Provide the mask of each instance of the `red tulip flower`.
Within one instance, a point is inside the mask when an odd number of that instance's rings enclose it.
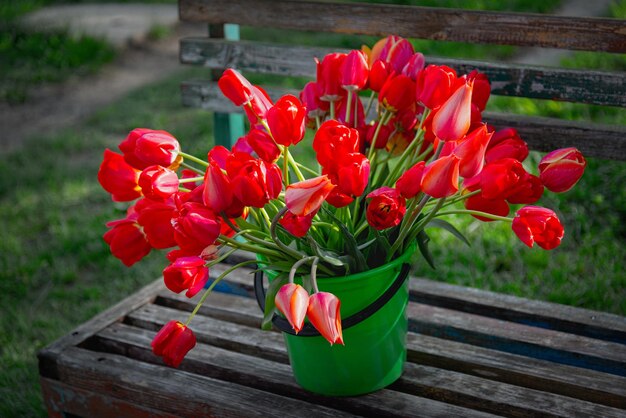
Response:
[[[352,50],[343,61],[340,68],[341,86],[348,91],[355,91],[362,90],[367,83],[369,70],[366,56],[362,51],[356,50]]]
[[[247,133],[245,137],[240,138],[241,141],[245,140],[252,150],[264,161],[272,163],[277,161],[281,154],[281,151],[275,142],[265,129],[257,127],[254,127]],[[241,147],[237,148],[241,150]]]
[[[452,154],[445,157],[441,157],[425,166],[421,186],[423,192],[434,198],[441,198],[453,195],[458,191],[458,184],[460,159]]]
[[[456,72],[452,69],[446,66],[429,65],[421,71],[416,79],[416,98],[419,103],[432,110],[442,106],[452,93],[452,89],[455,84],[457,77]]]
[[[273,138],[279,145],[288,146],[296,144],[302,140],[305,133],[306,109],[302,104],[299,99],[291,95],[285,95],[278,100],[267,112],[266,117]]]
[[[421,184],[426,162],[420,161],[404,172],[396,182],[396,188],[404,198],[408,199],[412,198],[422,191]]]
[[[476,105],[478,109],[482,112],[485,108],[487,103],[490,96],[491,87],[489,81],[487,77],[484,73],[480,73],[476,70],[474,70],[467,75],[467,80],[473,82],[472,103]]]
[[[198,255],[208,246],[214,244],[220,233],[221,227],[221,223],[217,215],[210,209],[201,203],[191,202],[185,202],[179,207],[177,216],[173,217],[172,222],[176,242],[185,253],[191,255]]]
[[[104,157],[99,169],[98,176],[99,182],[104,189],[111,194],[112,200],[117,202],[134,200],[142,196],[141,188],[138,183],[140,172],[128,164],[125,160],[123,156],[107,149],[104,152]]]
[[[130,214],[124,219],[113,221],[105,225],[111,229],[104,234],[103,239],[109,246],[112,254],[117,258],[121,260],[123,264],[129,267],[139,261],[150,252],[152,248],[147,240],[145,235],[142,231],[140,226],[137,222],[137,214],[132,212],[133,208],[129,209]]]
[[[277,308],[286,318],[296,333],[297,335],[303,327],[305,317],[307,312],[309,301],[309,294],[302,286],[293,283],[289,283],[282,286],[277,293],[275,297],[275,304]]]
[[[399,191],[395,189],[387,187],[381,187],[368,194],[367,197],[372,199],[369,203],[366,212],[366,217],[368,224],[377,230],[381,230],[396,226],[400,223],[406,211],[406,200],[401,196]]]
[[[284,227],[288,232],[296,237],[301,238],[305,236],[308,231],[311,227],[313,218],[317,212],[314,212],[304,216],[299,216],[287,211],[283,217],[279,221],[280,225]]]
[[[144,234],[151,247],[158,249],[163,249],[173,247],[177,244],[174,237],[174,229],[172,225],[172,218],[177,214],[176,209],[171,199],[167,201],[158,201],[144,198],[138,201],[134,207],[138,215],[137,221],[142,228]]]
[[[178,191],[179,184],[179,180],[176,172],[159,165],[154,165],[148,167],[141,172],[138,182],[144,196],[151,199],[167,199]]]
[[[316,133],[313,142],[313,149],[315,150],[317,160],[322,167],[330,167],[337,161],[347,154],[354,153],[359,151],[359,134],[357,130],[346,126],[334,120],[328,120],[322,124]]]
[[[484,157],[487,146],[493,134],[489,133],[485,124],[482,124],[479,128],[475,129],[466,136],[453,150],[453,154],[460,158],[460,175],[466,178],[475,176],[482,170],[484,163]]]
[[[436,112],[432,122],[432,129],[437,138],[444,141],[455,141],[461,139],[467,132],[470,126],[471,120],[471,106],[472,90],[473,86],[471,82],[467,82],[457,89],[443,105]]]
[[[319,86],[321,95],[320,98],[325,101],[338,101],[346,92],[341,86],[341,80],[340,76],[341,72],[341,67],[347,55],[343,53],[332,53],[326,55],[320,63],[316,58],[317,66],[317,82]]]
[[[170,133],[160,130],[154,130],[139,128],[132,131],[123,142],[119,143],[119,148],[122,152],[126,161],[137,169],[142,170],[152,165],[160,165],[164,167],[169,167],[176,162],[180,149],[180,145],[176,139]]]
[[[375,56],[378,48],[376,44],[372,50],[372,55],[370,59],[374,58],[385,62],[389,64],[392,71],[394,71],[397,75],[401,73],[403,69],[414,54],[414,50],[412,44],[407,40],[399,36],[391,35],[378,42],[383,44],[383,45],[379,55]]]
[[[273,105],[273,103],[267,92],[261,86],[252,86],[252,96],[250,100],[243,108],[251,125],[255,125],[260,121],[266,119],[266,114]]]
[[[376,92],[380,92],[386,81],[391,76],[392,72],[391,66],[385,62],[380,60],[376,60],[372,65],[369,75],[369,87],[372,91]]]
[[[194,296],[203,289],[204,285],[208,282],[209,276],[209,271],[204,259],[197,256],[191,257],[181,257],[171,264],[166,267],[163,271],[164,282],[167,288],[175,293],[179,293],[187,289],[185,295],[190,298]]]
[[[232,69],[226,69],[218,81],[218,86],[224,95],[225,96],[232,101],[235,106],[239,107],[250,102],[252,100],[254,93],[252,84],[236,70]]]
[[[165,363],[173,367],[178,367],[187,353],[196,345],[196,338],[192,331],[186,326],[180,322],[172,320],[163,326],[161,330],[155,336],[151,344],[154,354],[162,357]]]
[[[280,170],[275,164],[256,159],[247,154],[239,153],[233,153],[227,160],[226,165],[226,169],[230,179],[234,195],[243,205],[261,208],[271,200],[278,196],[282,188],[282,175]]]
[[[323,118],[329,110],[329,103],[320,99],[321,94],[319,84],[315,82],[308,82],[300,93],[299,97],[307,111],[307,117],[314,120],[316,117]]]
[[[291,213],[298,216],[305,216],[317,212],[326,198],[334,187],[328,176],[325,175],[291,184],[287,188],[285,194],[285,203]]]
[[[499,131],[494,132],[492,137],[488,145],[485,155],[485,162],[489,163],[506,158],[513,158],[521,162],[522,162],[527,158],[529,151],[527,143],[520,138],[517,132],[514,128],[506,128]]]
[[[533,175],[526,172],[520,179],[515,186],[508,191],[506,199],[509,203],[516,204],[531,204],[537,202],[543,194],[544,190],[544,186],[539,177]]]
[[[393,112],[397,112],[405,110],[414,105],[415,101],[415,82],[409,77],[401,74],[387,79],[380,92],[379,97],[379,103],[388,110]]]
[[[416,81],[419,74],[424,68],[425,63],[425,59],[424,55],[418,52],[413,55],[406,64],[402,70],[402,74],[408,76],[414,81]]]
[[[576,184],[583,174],[587,163],[581,152],[575,148],[565,148],[550,152],[542,158],[539,164],[540,178],[542,182],[548,190],[558,193],[565,192],[569,190]]]
[[[366,156],[360,153],[351,153],[344,156],[332,167],[335,171],[324,170],[322,174],[328,174],[330,179],[337,187],[337,191],[350,196],[361,196],[367,186],[370,172],[370,163]]]
[[[310,322],[331,345],[336,343],[345,345],[343,341],[340,310],[340,300],[333,294],[326,292],[317,292],[309,297],[307,313]]]
[[[534,243],[547,250],[554,249],[559,245],[564,234],[563,226],[553,210],[536,206],[525,206],[519,210],[513,220],[512,227],[513,231],[523,243],[532,248]]]
[[[230,180],[220,167],[216,161],[210,161],[205,173],[203,188],[202,199],[204,204],[218,214],[226,210],[232,205],[233,199],[233,193]]]
[[[480,174],[480,181],[479,181],[482,197],[489,200],[507,198],[522,179],[526,178],[527,173],[522,165],[518,160],[511,158],[505,158],[486,165]]]

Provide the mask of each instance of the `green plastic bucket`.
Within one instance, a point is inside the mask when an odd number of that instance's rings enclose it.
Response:
[[[332,396],[347,396],[363,394],[378,390],[392,383],[401,376],[406,358],[406,337],[408,324],[406,312],[409,292],[407,279],[386,304],[365,320],[343,330],[344,346],[336,344],[332,346],[321,336],[302,336],[283,333],[294,377],[300,386],[312,392]],[[403,264],[408,262],[415,248],[411,246],[402,256],[387,264],[372,270],[344,277],[326,278],[318,278],[319,290],[335,294],[341,300],[341,314],[342,320],[361,311],[381,296],[400,274]]]

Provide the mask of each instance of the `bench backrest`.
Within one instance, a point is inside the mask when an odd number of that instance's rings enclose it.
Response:
[[[286,44],[237,41],[237,33],[229,34],[230,24],[308,31],[383,36],[393,34],[409,38],[505,45],[527,46],[616,53],[626,53],[626,22],[620,19],[568,17],[524,13],[494,12],[425,7],[321,1],[267,0],[179,0],[180,20],[209,23],[209,37],[181,39],[181,62],[188,64],[204,65],[219,74],[224,68],[233,67],[245,73],[257,73],[314,78],[316,69],[313,58],[342,49]],[[607,106],[626,107],[626,74],[622,72],[580,70],[517,64],[435,58],[427,56],[427,63],[449,65],[463,74],[475,69],[486,74],[491,82],[492,95],[513,96]],[[626,127],[596,124],[589,121],[571,121],[555,118],[484,112],[483,119],[497,127],[514,127],[533,150],[543,151],[572,146],[579,148],[586,156],[626,160]],[[216,139],[235,138],[243,133],[231,113],[239,111],[220,92],[214,80],[184,82],[182,86],[183,104],[219,112]],[[264,86],[272,97],[278,96],[285,91]]]

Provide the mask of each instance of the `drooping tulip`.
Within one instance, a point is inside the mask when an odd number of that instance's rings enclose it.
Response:
[[[253,96],[253,87],[251,83],[237,71],[233,69],[226,69],[218,81],[218,86],[222,92],[228,99],[232,101],[234,105],[238,107],[250,102]]]
[[[540,173],[540,179],[547,189],[553,192],[559,193],[568,191],[576,184],[583,174],[587,163],[581,152],[574,147],[555,150],[549,153],[543,157],[538,166]]]
[[[458,191],[459,168],[460,160],[457,156],[452,154],[438,159],[425,166],[421,186],[423,192],[434,198],[441,198],[453,195]]]
[[[155,336],[151,344],[154,354],[162,357],[165,363],[173,367],[178,367],[186,355],[196,344],[196,338],[191,329],[180,322],[172,320],[163,326],[159,332]]]
[[[227,209],[232,205],[233,199],[233,194],[230,180],[220,167],[216,161],[210,161],[205,173],[202,197],[204,204],[218,214]]]
[[[115,257],[121,260],[123,264],[129,267],[139,261],[150,252],[152,248],[147,240],[145,235],[142,231],[140,226],[137,222],[137,215],[131,207],[126,218],[107,223],[106,226],[112,228],[103,235],[104,241],[109,245],[111,252]]]
[[[142,171],[139,177],[138,183],[142,190],[144,196],[151,199],[167,199],[178,191],[179,184],[179,180],[176,172],[159,165],[154,165],[148,167]]]
[[[250,125],[254,125],[266,119],[266,114],[273,105],[273,103],[267,92],[262,87],[254,85],[252,88],[252,96],[250,100],[243,108],[250,123]]]
[[[198,256],[182,257],[177,259],[163,270],[163,276],[166,287],[174,293],[179,293],[187,289],[185,295],[190,298],[194,296],[203,289],[209,278],[209,271],[204,259]]]
[[[317,292],[309,297],[307,313],[310,322],[331,345],[336,343],[344,345],[342,334],[342,330],[340,310],[340,300],[333,294],[326,292]]]
[[[547,250],[554,249],[559,245],[564,234],[564,230],[562,225],[555,212],[546,208],[535,206],[526,206],[517,211],[516,215],[512,223],[512,228],[514,232],[523,243],[532,248],[534,243]]]
[[[203,204],[194,202],[184,202],[178,209],[178,213],[173,217],[172,222],[174,229],[174,236],[177,243],[186,254],[193,255],[198,255],[208,246],[214,244],[220,233],[221,227],[221,223],[219,217],[213,211]]]
[[[473,85],[472,82],[466,82],[453,93],[450,97],[436,112],[432,122],[432,129],[437,138],[444,141],[455,141],[461,139],[467,132],[470,126],[471,120],[471,102]]]
[[[454,148],[453,153],[461,160],[459,172],[461,176],[466,178],[475,176],[482,170],[484,163],[484,157],[486,148],[491,138],[492,133],[488,132],[485,123],[482,126],[472,131]]]
[[[304,237],[310,228],[312,224],[312,220],[316,213],[314,212],[304,216],[299,216],[287,211],[283,217],[279,220],[279,224],[285,228],[288,232],[297,237],[300,238]]]
[[[129,165],[123,157],[123,156],[105,148],[103,160],[98,171],[98,180],[104,190],[110,193],[112,200],[117,202],[134,200],[142,196],[141,188],[138,184],[140,171]]]
[[[302,330],[309,303],[309,293],[301,286],[294,283],[289,283],[282,286],[277,293],[275,297],[275,304],[278,310],[285,316],[289,323],[297,334]]]
[[[531,204],[537,202],[543,194],[544,190],[544,186],[539,177],[538,177],[526,172],[520,179],[514,187],[513,187],[507,192],[506,199],[509,203],[516,204]]]
[[[406,212],[406,200],[400,194],[398,190],[388,187],[382,187],[369,193],[366,197],[371,200],[367,206],[366,217],[369,225],[378,230],[386,229],[398,225]]]
[[[273,138],[277,143],[284,146],[288,146],[296,144],[303,139],[305,131],[306,113],[306,109],[297,97],[290,95],[285,95],[278,100],[267,112],[266,116],[268,125]]]
[[[165,201],[161,200],[153,200],[145,198],[138,201],[135,206],[135,209],[138,214],[137,221],[141,227],[150,246],[156,249],[163,249],[172,247],[176,245],[172,223],[172,218],[176,213],[176,209],[171,198]]]
[[[285,192],[285,203],[291,213],[298,216],[305,216],[318,211],[324,201],[334,187],[328,176],[324,175],[296,183],[289,184]]]

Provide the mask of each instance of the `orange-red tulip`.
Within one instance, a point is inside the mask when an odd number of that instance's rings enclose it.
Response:
[[[164,282],[167,288],[175,293],[179,293],[187,289],[185,295],[190,298],[194,296],[203,289],[204,285],[208,282],[209,276],[209,271],[203,258],[196,256],[190,257],[181,257],[171,264],[166,267],[163,271]]]
[[[324,175],[318,177],[291,184],[287,188],[285,194],[285,201],[286,205],[293,214],[299,216],[305,216],[318,211],[322,204],[334,187],[328,176]]]
[[[565,192],[569,190],[576,184],[583,174],[587,163],[581,152],[575,148],[565,148],[550,152],[539,162],[540,179],[548,190],[558,193]]]
[[[277,308],[286,318],[296,333],[298,335],[304,324],[304,320],[307,312],[309,301],[309,294],[302,286],[293,283],[289,283],[282,286],[277,293],[275,297],[275,304]]]
[[[333,294],[326,292],[317,292],[309,297],[307,315],[312,325],[319,331],[321,335],[329,341],[331,345],[337,343],[345,345],[343,341],[340,310],[340,300]]]
[[[441,198],[453,195],[458,191],[459,169],[460,159],[456,156],[453,154],[440,158],[432,162],[425,167],[421,185],[423,192],[434,198]]]
[[[432,122],[432,129],[437,138],[444,141],[455,141],[461,139],[467,132],[470,126],[471,118],[472,101],[471,103],[473,85],[472,82],[466,82],[453,93],[450,97],[437,111]]]

